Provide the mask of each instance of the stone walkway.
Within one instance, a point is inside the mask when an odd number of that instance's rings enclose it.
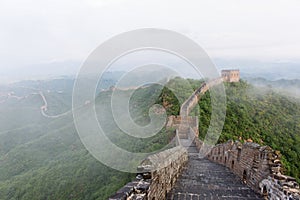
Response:
[[[224,200],[238,200],[243,199],[256,200],[263,199],[251,189],[249,187],[242,183],[242,181],[227,168],[221,165],[212,162],[205,158],[203,159],[198,158],[197,154],[195,154],[195,147],[189,147],[189,160],[187,165],[180,176],[175,186],[172,190],[168,195],[167,199],[170,200],[213,200],[221,199]]]

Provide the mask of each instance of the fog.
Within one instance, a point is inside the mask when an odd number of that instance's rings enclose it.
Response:
[[[299,69],[300,51],[300,43],[299,12],[300,2],[296,0],[284,1],[280,0],[272,1],[268,0],[262,2],[258,0],[243,2],[235,0],[224,1],[208,0],[199,1],[193,0],[186,3],[179,1],[162,1],[115,0],[107,1],[103,0],[71,1],[45,0],[41,1],[31,0],[1,0],[0,5],[0,26],[1,30],[0,37],[0,82],[6,82],[14,80],[29,79],[39,77],[43,78],[51,76],[76,74],[82,63],[97,46],[116,34],[140,28],[150,27],[174,30],[187,36],[194,40],[202,46],[211,58],[222,67],[246,68],[249,72],[255,72],[268,74],[277,63],[284,63],[295,66],[292,69]],[[250,62],[257,64],[243,66]],[[220,63],[219,59],[225,61]]]

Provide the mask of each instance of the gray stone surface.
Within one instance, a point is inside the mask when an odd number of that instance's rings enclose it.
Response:
[[[230,200],[247,199],[254,200],[263,199],[260,195],[255,193],[254,191],[244,184],[242,182],[239,177],[235,175],[227,168],[221,165],[212,162],[207,159],[200,159],[196,154],[190,154],[188,163],[183,172],[179,178],[171,192],[169,192],[167,199],[178,199],[182,200],[197,199],[214,199],[226,199]]]

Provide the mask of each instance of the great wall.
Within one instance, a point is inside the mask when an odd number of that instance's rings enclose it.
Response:
[[[109,200],[147,200],[180,199],[186,200],[193,199],[252,199],[289,200],[300,200],[300,190],[295,178],[287,176],[282,173],[282,165],[280,159],[280,153],[267,146],[262,146],[252,142],[229,141],[225,143],[214,146],[204,158],[199,158],[199,150],[205,144],[199,139],[198,122],[198,117],[189,116],[190,112],[197,104],[202,95],[210,88],[222,82],[239,82],[239,70],[223,70],[220,78],[205,83],[198,89],[181,105],[180,116],[170,116],[166,126],[168,128],[172,127],[176,129],[176,147],[161,152],[150,156],[142,162],[138,169],[138,173],[136,179],[126,185],[109,198]]]

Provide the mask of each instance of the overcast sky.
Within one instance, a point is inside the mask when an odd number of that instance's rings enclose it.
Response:
[[[89,54],[95,48],[104,41],[114,35],[134,29],[149,27],[171,29],[186,35],[199,43],[212,58],[257,60],[265,62],[298,62],[300,58],[300,0],[253,0],[249,1],[233,0],[220,1],[210,0],[181,1],[171,0],[82,0],[0,0],[0,77],[15,70],[24,71],[29,71],[39,66],[43,66],[51,63],[75,61],[82,62]]]

